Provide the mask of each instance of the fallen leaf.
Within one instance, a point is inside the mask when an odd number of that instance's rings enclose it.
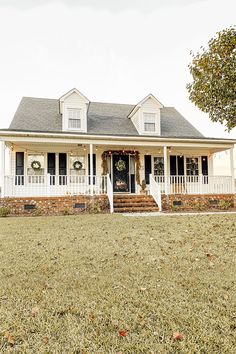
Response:
[[[145,320],[141,320],[140,323],[141,326],[143,327],[145,324],[146,323]]]
[[[146,291],[148,289],[144,287],[142,287],[141,286],[140,291]]]
[[[121,330],[118,332],[120,337],[126,337],[127,335],[127,331],[125,330]]]
[[[9,331],[6,331],[4,334],[4,336],[8,343],[9,344],[13,346],[15,343],[15,342],[12,335]]]
[[[172,337],[173,339],[174,340],[179,341],[183,340],[183,334],[182,334],[179,332],[174,332]]]
[[[213,254],[209,253],[207,253],[207,257],[209,261],[212,261],[213,259]]]
[[[43,339],[43,341],[46,345],[48,343],[49,339],[49,337],[48,336],[44,336]]]
[[[39,308],[37,307],[33,307],[31,311],[32,316],[36,316],[39,312]]]

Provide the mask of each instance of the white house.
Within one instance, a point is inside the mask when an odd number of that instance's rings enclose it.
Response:
[[[92,102],[76,89],[73,89],[58,99],[47,99],[23,97],[9,128],[0,130],[1,150],[1,197],[44,197],[107,194],[112,206],[114,195],[123,194],[138,195],[146,184],[146,190],[154,199],[160,205],[160,195],[183,194],[233,194],[233,148],[236,140],[222,139],[205,137],[198,131],[173,107],[166,107],[151,94],[135,105]],[[229,151],[229,174],[213,175],[213,155],[223,151]],[[9,172],[6,174],[6,151],[9,151]]]

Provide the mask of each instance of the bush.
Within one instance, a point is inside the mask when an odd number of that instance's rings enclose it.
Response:
[[[206,209],[206,205],[202,202],[200,201],[196,203],[195,206],[198,211],[202,211]]]
[[[36,208],[33,212],[33,215],[36,216],[41,216],[43,213],[41,209],[40,208]]]
[[[72,214],[69,209],[64,209],[62,212],[63,215],[66,216],[67,216]]]
[[[219,209],[228,210],[231,206],[231,202],[228,200],[220,200],[218,204]]]
[[[10,208],[8,207],[0,207],[0,217],[7,217],[10,213]]]

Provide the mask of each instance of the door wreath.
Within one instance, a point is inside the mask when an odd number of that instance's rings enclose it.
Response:
[[[115,165],[117,170],[120,172],[125,170],[126,168],[126,166],[125,161],[124,161],[121,159],[119,159],[118,163],[117,161]]]

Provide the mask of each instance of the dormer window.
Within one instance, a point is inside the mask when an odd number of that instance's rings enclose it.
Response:
[[[60,98],[60,112],[62,116],[62,131],[66,131],[87,132],[87,113],[89,105],[89,100],[82,94],[78,90],[74,88],[66,94]]]
[[[77,109],[69,108],[68,111],[68,128],[71,129],[81,129],[81,109]]]
[[[157,129],[156,128],[157,121],[155,113],[143,113],[144,130],[145,133],[150,133],[154,132],[155,133]]]

